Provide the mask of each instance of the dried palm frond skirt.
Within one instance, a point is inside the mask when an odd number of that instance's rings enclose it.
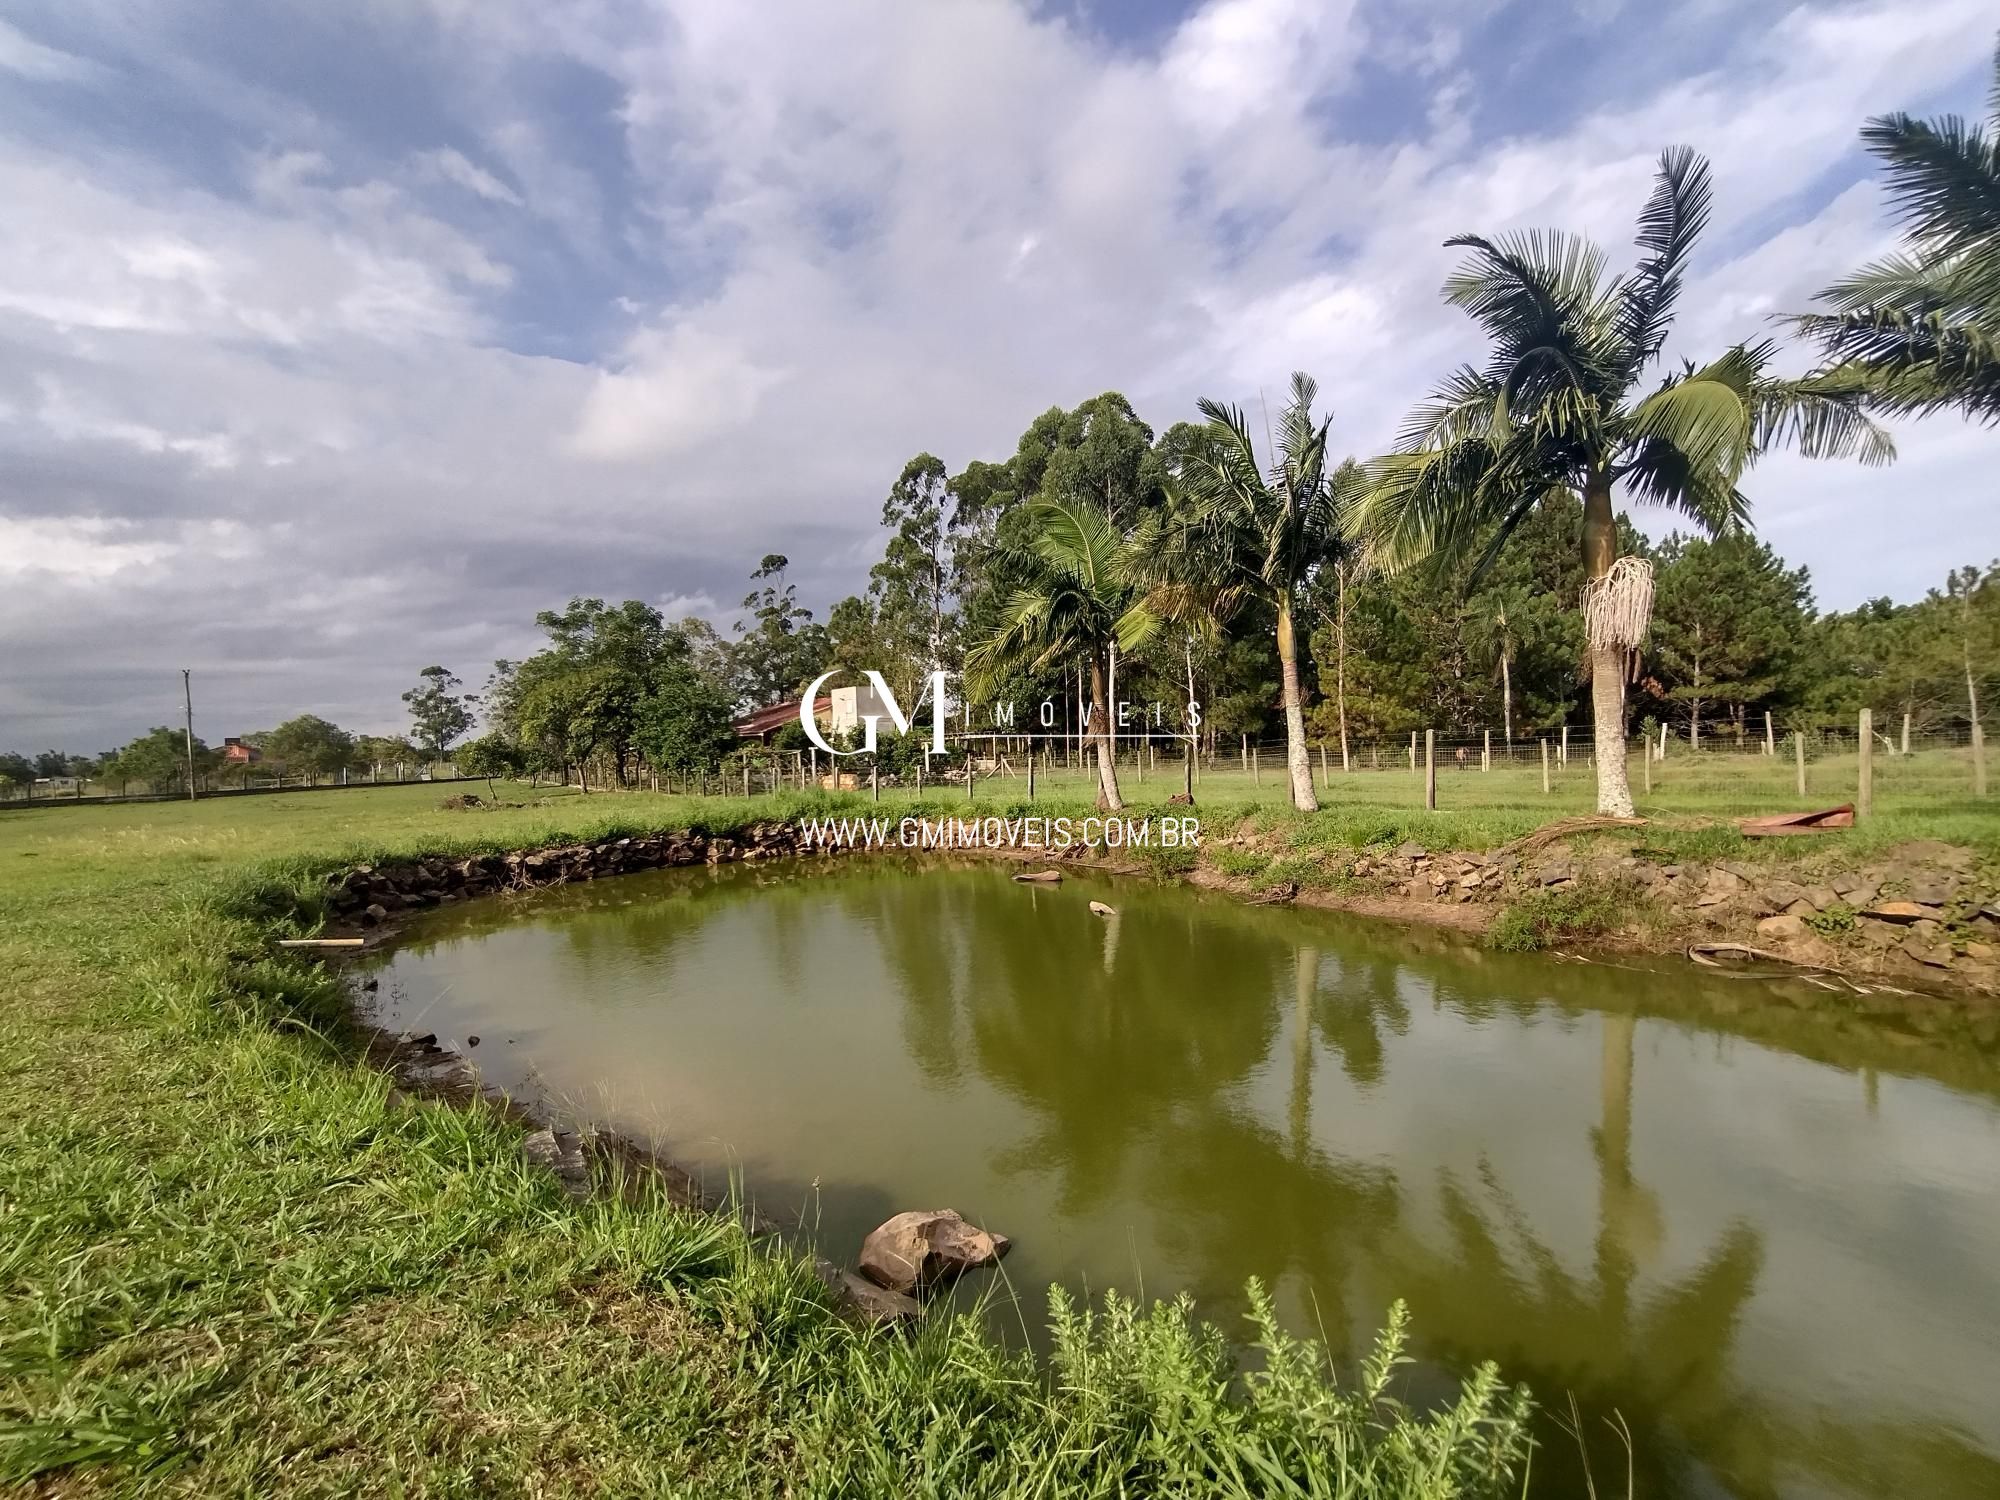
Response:
[[[1587,640],[1592,649],[1616,648],[1625,652],[1629,668],[1636,672],[1639,648],[1648,632],[1654,597],[1654,575],[1651,563],[1644,558],[1629,556],[1616,559],[1605,576],[1585,583],[1582,601]]]

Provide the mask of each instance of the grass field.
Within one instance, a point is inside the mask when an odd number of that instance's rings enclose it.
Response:
[[[1522,1455],[1520,1409],[1488,1374],[1456,1409],[1416,1418],[1384,1399],[1396,1383],[1386,1362],[1332,1387],[1318,1352],[1271,1335],[1254,1378],[1230,1383],[1222,1340],[1176,1308],[1069,1313],[1046,1368],[997,1348],[974,1320],[936,1321],[915,1338],[858,1331],[831,1311],[818,1283],[789,1251],[749,1243],[734,1223],[643,1197],[572,1203],[519,1157],[516,1130],[489,1113],[392,1105],[385,1079],[358,1063],[334,982],[319,969],[269,958],[268,936],[325,867],[349,860],[535,843],[696,821],[719,827],[773,809],[761,800],[700,805],[649,795],[544,798],[537,806],[447,813],[430,787],[0,814],[0,1132],[0,1479],[60,1493],[1021,1495],[1324,1493],[1412,1496],[1512,1493]]]

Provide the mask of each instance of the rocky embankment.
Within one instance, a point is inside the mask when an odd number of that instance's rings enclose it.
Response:
[[[1555,842],[1538,849],[1485,853],[1430,850],[1418,845],[1292,858],[1293,881],[1281,854],[1262,878],[1264,890],[1304,900],[1318,879],[1337,893],[1326,904],[1339,905],[1343,889],[1406,903],[1413,909],[1481,906],[1497,909],[1538,896],[1591,889],[1623,911],[1627,919],[1603,935],[1630,945],[1674,949],[1705,942],[1741,942],[1797,963],[1993,994],[2000,993],[2000,872],[1981,869],[1972,849],[1924,839],[1857,862],[1835,847],[1786,847],[1781,861],[1687,860],[1644,847],[1644,830],[1635,828],[1613,848]],[[1482,928],[1491,917],[1467,914],[1449,925]],[[1255,850],[1255,838],[1225,840],[1224,849]]]
[[[338,924],[365,929],[378,927],[405,911],[425,909],[465,899],[564,884],[653,869],[824,854],[834,851],[804,848],[794,825],[768,820],[731,833],[713,835],[683,830],[457,859],[431,858],[396,864],[359,866],[327,876],[326,909]]]

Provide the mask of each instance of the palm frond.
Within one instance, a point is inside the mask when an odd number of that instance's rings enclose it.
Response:
[[[1647,254],[1632,277],[1621,286],[1618,331],[1628,378],[1655,359],[1664,343],[1689,256],[1711,213],[1712,189],[1707,162],[1689,147],[1671,147],[1662,154],[1652,193],[1640,216],[1636,245]]]
[[[1823,374],[1792,380],[1763,382],[1756,393],[1754,453],[1786,445],[1811,458],[1853,458],[1870,467],[1893,463],[1897,452],[1891,434],[1866,414],[1866,388],[1850,377]]]

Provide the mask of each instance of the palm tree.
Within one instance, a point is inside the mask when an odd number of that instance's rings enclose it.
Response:
[[[1108,681],[1114,651],[1121,635],[1143,635],[1150,611],[1135,602],[1126,543],[1104,510],[1086,501],[1038,499],[1028,506],[1033,533],[1020,561],[1030,581],[1008,598],[997,630],[967,655],[967,670],[975,692],[985,692],[1011,669],[1034,675],[1060,662],[1084,662],[1090,699],[1083,733],[1096,745],[1099,776],[1098,808],[1112,811],[1123,807],[1109,733]]]
[[[1292,375],[1290,400],[1281,415],[1268,471],[1260,466],[1241,410],[1206,398],[1197,404],[1207,420],[1180,454],[1167,513],[1150,518],[1133,542],[1134,569],[1153,586],[1151,619],[1167,614],[1226,620],[1247,604],[1260,603],[1272,609],[1280,664],[1292,798],[1298,810],[1317,810],[1305,726],[1295,621],[1301,595],[1316,569],[1339,552],[1342,501],[1358,487],[1359,471],[1329,464],[1327,437],[1332,417],[1315,421],[1316,382],[1302,372]]]
[[[1749,504],[1736,486],[1744,470],[1768,447],[1787,441],[1811,456],[1857,455],[1869,463],[1893,458],[1889,437],[1861,414],[1858,391],[1836,380],[1777,380],[1770,372],[1775,344],[1739,344],[1704,365],[1687,364],[1641,395],[1638,384],[1665,344],[1689,255],[1710,213],[1707,163],[1686,147],[1665,151],[1635,238],[1644,255],[1633,274],[1606,279],[1603,252],[1581,237],[1542,231],[1447,241],[1473,253],[1444,286],[1444,298],[1479,322],[1492,343],[1484,367],[1463,366],[1407,422],[1397,452],[1375,463],[1360,525],[1377,560],[1393,570],[1434,554],[1477,554],[1473,582],[1545,496],[1564,490],[1581,493],[1586,629],[1590,652],[1599,812],[1633,815],[1624,757],[1624,687],[1650,614],[1650,569],[1639,559],[1618,560],[1614,492],[1621,484],[1646,501],[1677,510],[1713,535],[1746,526]]]
[[[1863,143],[1882,161],[1890,195],[1905,228],[1905,250],[1868,265],[1818,294],[1833,311],[1795,317],[1794,326],[1816,339],[1831,363],[1825,377],[1858,382],[1878,411],[1920,415],[1953,408],[1988,422],[2000,421],[2000,52],[1996,52],[1989,121],[1984,127],[1954,115],[1928,122],[1900,113],[1873,118],[1862,128]]]

